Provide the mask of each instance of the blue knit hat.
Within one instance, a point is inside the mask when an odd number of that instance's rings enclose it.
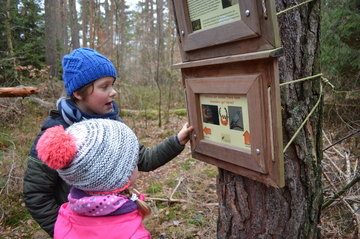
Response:
[[[91,82],[100,78],[108,76],[112,76],[116,81],[116,70],[114,66],[110,60],[100,54],[96,51],[92,49],[86,48],[80,48],[74,50],[71,54],[65,55],[62,62],[63,68],[63,78],[66,91],[69,97],[74,91]]]

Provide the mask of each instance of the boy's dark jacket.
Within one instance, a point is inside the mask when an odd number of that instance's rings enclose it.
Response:
[[[31,149],[27,167],[24,178],[23,196],[27,208],[33,217],[50,236],[53,236],[55,223],[60,205],[68,201],[67,197],[69,193],[71,186],[60,178],[56,170],[51,169],[37,158],[36,144],[39,138],[44,132],[47,129],[57,125],[63,125],[65,129],[69,126],[56,110],[52,110],[50,115],[45,121],[38,136],[37,136]],[[177,142],[175,134],[152,148],[147,148],[140,143],[138,167],[140,171],[151,171],[165,164],[179,154],[185,148]],[[122,121],[119,117],[118,121]]]

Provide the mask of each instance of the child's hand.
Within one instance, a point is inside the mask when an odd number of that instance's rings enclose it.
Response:
[[[182,145],[184,145],[188,142],[190,138],[190,134],[193,130],[194,129],[193,126],[189,126],[189,124],[188,123],[184,124],[184,125],[180,131],[177,136],[178,136],[179,143]]]

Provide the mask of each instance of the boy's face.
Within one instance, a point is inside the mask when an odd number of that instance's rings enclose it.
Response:
[[[112,112],[112,103],[117,92],[113,89],[114,78],[110,76],[106,76],[95,80],[93,85],[93,89],[89,88],[86,97],[82,97],[78,95],[76,91],[74,92],[74,96],[80,100],[75,103],[84,113],[100,115]]]

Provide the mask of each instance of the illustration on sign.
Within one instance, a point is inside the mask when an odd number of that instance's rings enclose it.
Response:
[[[239,0],[214,0],[210,1],[206,0],[187,0],[187,3],[190,17],[190,21],[192,25],[192,30],[195,31],[202,30],[222,24],[227,23],[234,20],[239,20],[241,19],[240,15]]]
[[[203,104],[202,107],[203,122],[212,124],[219,125],[218,111],[218,107],[213,105],[209,105]]]
[[[249,149],[250,147],[250,134],[248,118],[248,112],[246,96],[234,95],[220,95],[200,94],[199,98],[201,106],[202,127],[204,136],[205,139],[238,147]]]
[[[235,107],[229,106],[230,116],[231,120],[230,125],[230,129],[242,131],[244,130],[243,120],[242,115],[242,108],[240,107]]]

